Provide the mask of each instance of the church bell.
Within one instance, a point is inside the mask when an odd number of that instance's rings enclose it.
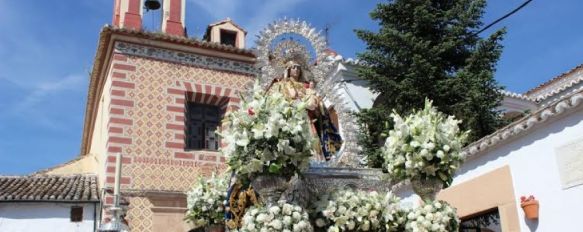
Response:
[[[161,6],[160,1],[158,0],[146,0],[144,3],[144,5],[145,9],[149,11],[150,10],[158,10]]]

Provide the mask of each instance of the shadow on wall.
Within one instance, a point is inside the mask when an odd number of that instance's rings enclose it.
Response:
[[[536,231],[538,227],[540,218],[539,220],[530,220],[525,217],[524,216],[524,220],[526,224],[530,230],[531,231]]]

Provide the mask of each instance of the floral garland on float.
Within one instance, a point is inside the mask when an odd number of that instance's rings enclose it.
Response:
[[[417,207],[411,210],[408,213],[406,217],[406,223],[405,227],[406,231],[418,231],[423,232],[427,231],[436,232],[443,232],[458,231],[460,221],[457,216],[455,208],[443,201],[434,201]]]
[[[292,103],[276,92],[268,96],[257,87],[251,101],[243,101],[241,108],[227,115],[225,122],[229,127],[228,133],[223,133],[228,145],[220,150],[227,156],[230,167],[237,175],[245,178],[260,195],[263,201],[242,212],[242,223],[231,230],[246,231],[314,231],[327,231],[331,232],[350,231],[455,231],[459,224],[455,209],[445,202],[433,200],[436,192],[445,184],[449,184],[455,169],[461,165],[462,157],[458,154],[467,132],[460,132],[458,127],[459,121],[439,113],[428,100],[424,109],[404,118],[394,113],[395,127],[390,133],[383,151],[387,159],[386,166],[391,176],[397,180],[422,178],[421,184],[413,185],[415,192],[422,197],[425,203],[412,209],[403,208],[400,204],[400,199],[391,193],[383,194],[358,190],[340,190],[320,196],[320,201],[311,205],[312,212],[308,214],[302,207],[281,200],[289,179],[307,168],[312,154],[311,136],[306,125],[306,117],[302,103]],[[205,226],[220,224],[223,219],[220,213],[223,209],[220,203],[225,199],[226,178],[218,178],[214,176],[208,180],[201,180],[189,194],[188,217],[198,225]],[[439,184],[426,186],[426,182]]]
[[[224,227],[224,201],[226,200],[227,176],[225,175],[218,175],[213,172],[210,178],[200,176],[193,187],[187,194],[187,209],[185,220],[193,224],[194,228],[205,227]]]
[[[425,200],[433,200],[437,192],[444,186],[449,186],[455,172],[461,165],[463,161],[461,150],[469,131],[462,132],[458,125],[462,122],[453,116],[448,116],[440,112],[433,106],[431,101],[426,100],[424,109],[403,118],[397,113],[390,114],[394,121],[394,128],[390,132],[382,151],[385,161],[384,165],[392,180],[401,181],[409,178],[416,193]]]
[[[240,232],[257,232],[268,231],[309,232],[313,231],[308,214],[302,207],[287,203],[284,201],[278,201],[277,204],[268,207],[262,206],[250,208],[244,216]]]
[[[321,200],[316,203],[315,214],[316,219],[314,224],[319,228],[327,228],[327,232],[354,231],[385,231],[389,232],[396,231],[402,231],[404,227],[405,217],[406,212],[400,208],[400,199],[389,192],[386,195],[380,194],[375,191],[369,192],[358,190],[345,189],[334,192],[328,196],[324,196]]]

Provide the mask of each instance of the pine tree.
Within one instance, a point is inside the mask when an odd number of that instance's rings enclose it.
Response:
[[[371,13],[371,18],[379,23],[379,31],[356,30],[357,36],[367,44],[367,50],[357,56],[367,64],[358,69],[360,76],[368,81],[372,90],[380,94],[371,110],[362,111],[359,115],[361,124],[365,130],[361,142],[369,158],[370,165],[378,167],[381,162],[376,156],[386,134],[378,130],[386,130],[376,125],[389,125],[388,114],[394,110],[402,115],[423,107],[425,97],[433,100],[433,104],[441,111],[463,120],[462,128],[471,130],[470,141],[475,140],[493,132],[503,123],[496,109],[502,99],[500,91],[502,87],[494,80],[495,65],[500,56],[502,48],[500,42],[505,32],[504,28],[495,32],[486,38],[480,38],[476,33],[482,25],[481,19],[486,5],[485,0],[394,0],[386,3],[380,3]]]

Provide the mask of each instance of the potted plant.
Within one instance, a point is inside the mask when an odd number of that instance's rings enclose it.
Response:
[[[528,198],[524,196],[521,196],[521,206],[524,212],[527,219],[535,220],[538,219],[539,204],[538,200],[535,199],[531,194]]]

